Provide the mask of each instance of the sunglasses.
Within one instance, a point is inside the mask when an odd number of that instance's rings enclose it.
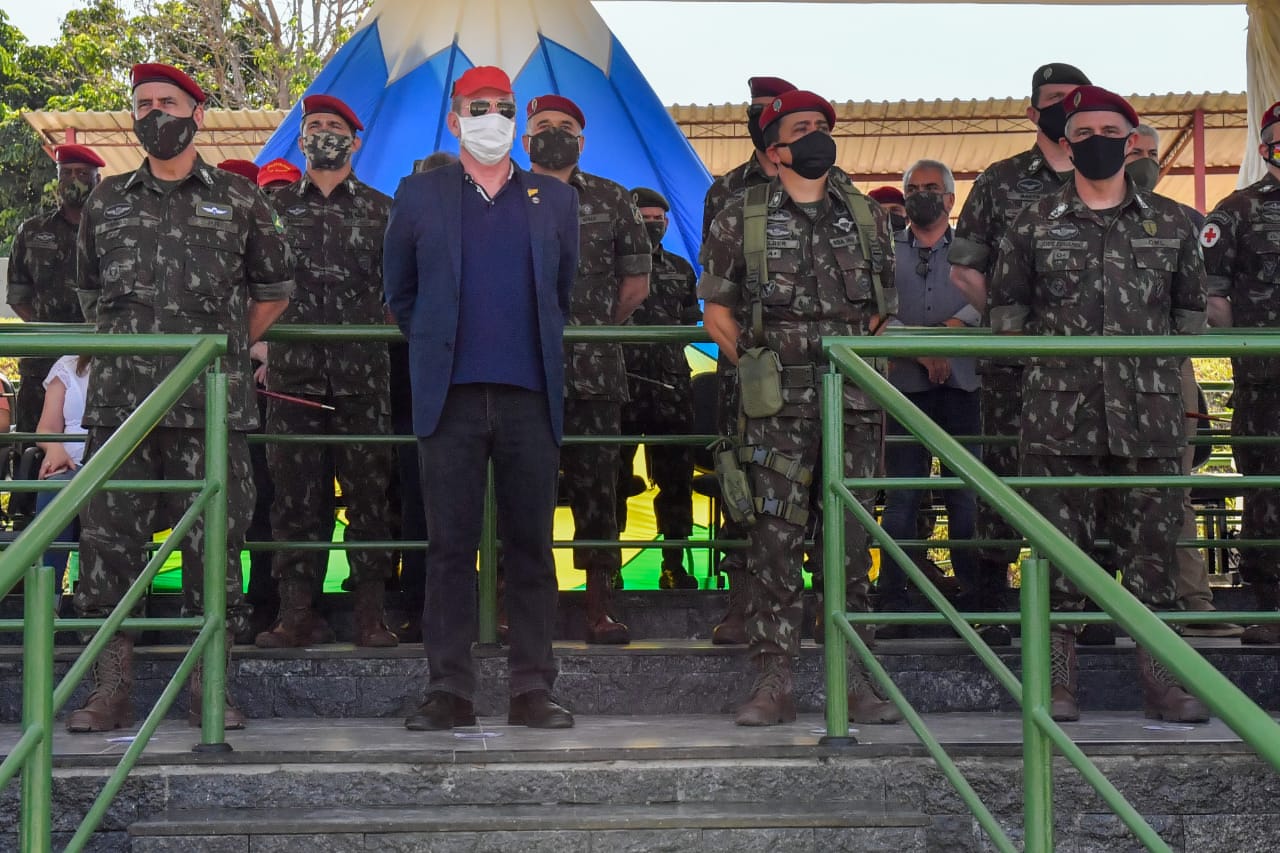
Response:
[[[495,109],[502,116],[512,120],[516,114],[516,104],[512,101],[500,101],[494,102],[484,99],[470,101],[468,108],[471,117],[477,117],[485,115]]]
[[[916,266],[916,274],[922,277],[927,277],[931,269],[930,262],[932,253],[932,249],[926,248],[920,248],[918,251],[918,262]]]

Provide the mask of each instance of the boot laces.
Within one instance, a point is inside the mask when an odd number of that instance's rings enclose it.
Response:
[[[1065,647],[1065,642],[1072,642],[1073,638],[1068,637],[1064,642],[1051,642],[1050,652],[1051,684],[1065,686],[1071,684],[1071,674],[1068,651]]]
[[[753,690],[753,694],[767,694],[775,696],[783,695],[788,692],[788,678],[783,666],[767,665],[757,677]]]
[[[849,679],[850,693],[856,695],[870,695],[881,701],[888,701],[887,696],[871,678],[860,662],[855,662],[850,667]]]

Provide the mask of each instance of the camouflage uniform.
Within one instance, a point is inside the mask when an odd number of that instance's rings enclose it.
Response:
[[[175,186],[165,186],[152,176],[147,161],[135,172],[104,178],[85,206],[79,235],[77,288],[84,312],[102,333],[215,333],[229,336],[227,357],[229,443],[227,577],[228,626],[237,632],[246,628],[248,611],[242,591],[240,552],[255,500],[244,433],[258,423],[248,351],[249,302],[286,300],[292,289],[292,263],[277,220],[256,188],[244,178],[217,170],[198,158],[191,174]],[[135,494],[107,490],[94,495],[83,514],[80,579],[74,604],[82,616],[103,617],[111,610],[146,560],[143,548],[152,533],[173,523],[190,502],[190,494]],[[201,381],[188,390],[115,474],[123,478],[183,479],[204,476],[205,385]],[[181,356],[96,356],[91,364],[84,424],[89,427],[88,450],[92,454],[171,370]],[[201,609],[202,521],[183,543],[184,612],[193,613]]]
[[[976,180],[955,225],[955,238],[948,255],[949,263],[973,268],[990,278],[995,265],[1001,238],[1007,228],[1024,208],[1063,187],[1064,179],[1050,167],[1037,146],[1027,151],[991,165]],[[980,398],[984,436],[1017,436],[1022,410],[1021,390],[1022,368],[1016,360],[994,358],[977,361],[982,383]],[[991,507],[979,498],[977,508],[977,536],[986,539],[1021,539],[1020,535]],[[989,445],[982,447],[982,460],[997,475],[1012,476],[1018,472],[1018,448],[1015,444]],[[1020,549],[1017,545],[978,550],[984,563],[1008,565],[1018,560]],[[988,577],[989,568],[981,580],[1004,589],[1003,578]]]
[[[568,181],[579,193],[580,258],[571,298],[569,325],[601,326],[613,324],[621,277],[648,274],[652,266],[649,240],[641,218],[627,190],[615,182],[577,170]],[[629,399],[621,344],[565,344],[565,435],[609,436],[621,434],[621,406]],[[617,445],[565,445],[561,451],[563,486],[574,515],[575,539],[617,539],[616,477],[619,455]],[[611,577],[622,565],[619,549],[581,549],[574,551],[574,567],[586,570],[607,570]]]
[[[327,196],[306,176],[276,193],[271,200],[284,223],[295,261],[296,291],[279,324],[374,325],[385,322],[382,300],[382,247],[391,199],[349,175]],[[386,343],[280,343],[271,343],[267,388],[333,406],[332,412],[272,398],[268,403],[267,432],[275,434],[390,435],[389,357]],[[270,444],[267,459],[276,494],[271,519],[274,535],[284,541],[328,541],[333,532],[332,477],[337,476],[347,509],[346,541],[390,540],[388,487],[392,469],[391,449],[384,445]],[[348,551],[352,582],[387,579],[392,573],[392,554],[388,551]],[[314,581],[317,561],[306,551],[279,551],[273,559],[273,577]]]
[[[996,332],[1041,335],[1155,335],[1199,332],[1204,326],[1204,272],[1194,230],[1175,202],[1135,188],[1130,179],[1125,200],[1116,211],[1099,214],[1083,205],[1073,183],[1027,208],[1005,232],[989,292],[991,326]],[[1021,472],[1030,475],[1178,475],[1185,438],[1179,362],[1177,357],[1057,358],[1030,358],[1023,377],[1024,408],[1020,436]],[[1181,492],[1172,488],[1112,489],[1107,513],[1100,514],[1131,593],[1153,608],[1174,606],[1174,550],[1182,519]],[[1098,489],[1035,489],[1028,498],[1036,509],[1078,544],[1092,542],[1099,522]],[[1082,610],[1086,600],[1065,577],[1055,573],[1052,596],[1055,609]]]
[[[60,210],[30,218],[20,225],[14,239],[7,272],[7,300],[10,305],[30,305],[36,322],[57,322],[78,323],[84,320],[75,289],[75,260],[77,228]],[[43,382],[57,359],[41,357],[19,358],[20,385],[15,403],[14,422],[19,432],[35,432],[43,406],[44,392]]]
[[[697,293],[706,300],[731,308],[743,330],[740,349],[766,345],[778,354],[784,367],[783,409],[774,417],[746,419],[741,445],[771,454],[763,465],[753,462],[746,466],[757,508],[757,520],[748,532],[746,568],[750,578],[746,628],[752,655],[797,655],[800,643],[803,550],[807,523],[811,514],[816,520],[814,536],[821,540],[821,435],[819,375],[827,367],[820,343],[824,336],[865,334],[876,311],[875,277],[885,290],[889,313],[893,311],[894,264],[889,219],[877,204],[871,203],[881,255],[873,261],[863,257],[853,217],[835,183],[848,178],[834,169],[820,210],[814,219],[789,197],[778,180],[771,183],[768,202],[767,281],[760,289],[765,340],[756,340],[749,321],[753,298],[746,288],[747,268],[744,252],[744,198],[735,198],[714,220],[701,257],[704,270]],[[850,382],[845,387],[845,474],[851,477],[872,476],[878,468],[883,414],[872,400]],[[867,612],[870,562],[865,529],[845,513],[848,608]],[[856,494],[868,507],[873,493],[863,489]]]
[[[623,406],[622,434],[681,435],[691,432],[693,420],[690,368],[682,344],[651,344],[624,347],[631,401]],[[695,325],[702,319],[696,293],[696,275],[687,260],[658,246],[653,254],[649,296],[628,321],[636,325]],[[693,450],[690,446],[646,446],[646,458],[659,491],[653,502],[658,531],[666,539],[688,539],[692,531],[692,494]],[[622,448],[620,469],[624,477],[631,474],[636,448],[632,445]],[[683,564],[679,551],[663,550],[663,563]],[[618,529],[625,528],[626,501],[619,495]]]

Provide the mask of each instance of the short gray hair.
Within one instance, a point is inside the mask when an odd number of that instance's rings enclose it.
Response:
[[[903,191],[905,196],[907,187],[911,180],[915,171],[919,169],[933,169],[939,171],[943,176],[943,183],[945,191],[953,194],[955,190],[955,180],[952,172],[948,166],[940,161],[929,159],[921,159],[912,164],[903,174]]]
[[[1140,123],[1135,130],[1140,135],[1155,140],[1155,148],[1159,149],[1159,142],[1160,138],[1158,130],[1151,126],[1145,123]]]

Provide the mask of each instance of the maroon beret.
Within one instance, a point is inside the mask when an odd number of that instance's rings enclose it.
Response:
[[[1264,130],[1271,125],[1280,122],[1280,102],[1276,102],[1269,107],[1263,114],[1260,121],[1260,132]]]
[[[259,170],[257,176],[257,183],[261,188],[273,183],[280,182],[292,183],[303,177],[300,169],[289,161],[282,158],[277,158],[263,165]]]
[[[504,92],[513,93],[513,88],[508,75],[502,69],[495,66],[476,66],[463,73],[453,84],[451,97],[467,97],[482,89],[494,89]]]
[[[794,91],[796,87],[784,79],[776,77],[752,77],[748,79],[751,98],[764,97],[774,97],[790,91]]]
[[[206,94],[195,81],[182,71],[170,65],[159,63],[141,63],[133,66],[131,73],[131,87],[135,89],[144,83],[151,82],[162,82],[169,83],[178,87],[193,97],[199,105],[206,101]]]
[[[813,111],[822,112],[827,119],[830,128],[835,128],[836,118],[834,109],[830,102],[815,93],[804,90],[793,90],[781,94],[765,107],[759,119],[759,126],[763,130],[783,116],[792,113],[804,111]]]
[[[905,205],[905,198],[901,190],[892,186],[883,186],[873,190],[868,193],[870,197],[879,203],[884,204],[892,204]]]
[[[252,181],[256,182],[259,171],[259,167],[253,162],[249,160],[239,159],[226,159],[216,165],[218,169],[242,176]]]
[[[554,94],[549,94],[536,97],[530,100],[527,106],[527,118],[531,119],[537,113],[547,111],[557,111],[562,112],[574,118],[582,129],[585,129],[586,122],[585,117],[578,105],[568,98]]]
[[[1069,117],[1076,113],[1092,111],[1107,111],[1119,113],[1135,128],[1140,123],[1138,115],[1131,105],[1122,97],[1103,88],[1091,85],[1082,85],[1069,92],[1063,100],[1063,104],[1066,116]]]
[[[344,119],[354,131],[361,131],[365,128],[352,109],[344,101],[329,95],[313,95],[303,98],[303,118],[311,114],[320,113],[334,114]]]
[[[54,152],[54,161],[60,164],[73,163],[82,163],[101,168],[106,165],[103,159],[89,147],[75,144],[66,144],[55,147]]]

